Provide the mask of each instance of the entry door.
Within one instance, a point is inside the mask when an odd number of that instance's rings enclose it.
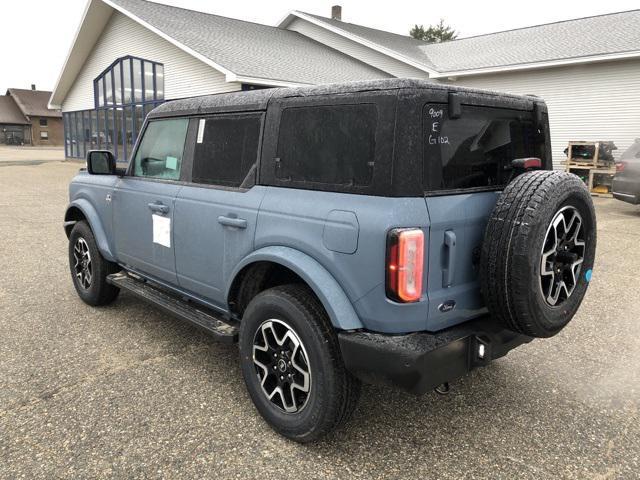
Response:
[[[167,282],[176,283],[174,245],[172,232],[174,223],[174,205],[176,196],[181,186],[177,184],[158,182],[135,178],[123,178],[117,185],[112,199],[113,205],[117,257],[120,262],[142,273]]]
[[[197,130],[190,181],[179,193],[175,205],[176,268],[180,286],[201,298],[222,308],[226,306],[225,291],[232,271],[239,261],[253,250],[253,243],[259,207],[265,192],[265,187],[255,186],[255,176],[263,118],[262,113],[244,113],[240,114],[223,114],[191,120],[197,124]]]
[[[177,281],[175,266],[175,237],[174,233],[175,215],[175,200],[182,186],[181,175],[188,120],[184,119],[152,120],[145,129],[140,145],[125,177],[117,184],[113,196],[113,218],[116,256],[119,262],[139,272],[159,280],[175,285]]]

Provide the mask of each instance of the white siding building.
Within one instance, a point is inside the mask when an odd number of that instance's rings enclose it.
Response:
[[[472,37],[439,44],[429,44],[404,36],[341,21],[339,9],[334,9],[334,19],[293,11],[276,26],[268,26],[172,7],[143,0],[90,0],[49,104],[63,110],[65,121],[67,156],[82,157],[90,148],[108,148],[116,151],[120,159],[128,158],[145,114],[158,103],[171,99],[247,89],[397,77],[420,78],[478,88],[537,95],[545,99],[549,108],[554,162],[559,165],[568,140],[613,140],[622,152],[640,135],[640,10],[597,16]]]

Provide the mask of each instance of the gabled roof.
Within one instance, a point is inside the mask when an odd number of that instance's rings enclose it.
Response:
[[[53,110],[48,108],[47,104],[52,92],[48,91],[9,88],[7,94],[12,96],[19,108],[25,116],[52,117],[62,117],[62,113],[58,110]]]
[[[298,17],[364,44],[389,50],[402,57],[436,71],[431,77],[459,75],[544,66],[607,60],[608,59],[640,56],[640,10],[628,11],[564,21],[472,37],[436,44],[430,44],[405,36],[307,13],[294,11],[279,25],[284,28],[294,17]]]
[[[215,62],[238,76],[257,77],[267,80],[272,79],[286,82],[310,84],[353,80],[357,78],[380,78],[382,72],[366,64],[300,34],[289,30],[170,6],[143,0],[111,0],[116,4],[174,39]]]
[[[0,95],[0,124],[10,124],[25,125],[29,124],[26,118],[22,113],[14,101],[13,98],[7,95],[5,96]]]
[[[175,7],[143,0],[90,0],[50,102],[55,105],[60,104],[113,11],[117,10],[205,63],[225,74],[228,82],[236,81],[274,86],[293,86],[309,84],[389,77],[387,73],[298,33],[284,29]]]
[[[438,44],[427,45],[423,48],[440,70],[450,72],[498,67],[512,67],[520,65],[556,61],[577,61],[600,56],[607,57],[612,55],[630,53],[640,57],[640,10],[630,11],[564,21],[466,38]]]
[[[296,17],[303,19],[342,35],[350,39],[398,59],[404,61],[430,73],[435,73],[437,67],[431,61],[426,53],[422,49],[427,43],[410,37],[368,27],[298,11],[292,11],[278,26],[284,29]]]

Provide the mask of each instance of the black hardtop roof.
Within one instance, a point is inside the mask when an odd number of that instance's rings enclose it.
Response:
[[[327,84],[301,87],[283,88],[276,88],[215,94],[165,102],[156,108],[149,114],[149,118],[154,118],[197,115],[226,112],[233,112],[266,110],[269,100],[275,98],[345,94],[361,92],[376,92],[396,90],[431,90],[439,97],[449,92],[460,93],[467,97],[477,97],[499,99],[506,103],[523,104],[530,108],[534,101],[543,101],[531,95],[516,95],[505,93],[461,87],[448,84],[437,83],[426,80],[393,78],[389,79]]]

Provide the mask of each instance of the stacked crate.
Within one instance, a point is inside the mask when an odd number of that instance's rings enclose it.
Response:
[[[568,156],[565,165],[566,171],[577,175],[585,182],[592,195],[597,196],[611,197],[611,187],[613,176],[616,171],[615,165],[610,154],[610,142],[604,142],[598,141],[594,142],[578,141],[569,142],[566,152]],[[594,152],[589,157],[579,156],[575,152],[586,150]],[[602,155],[605,144],[608,148],[607,155]]]

